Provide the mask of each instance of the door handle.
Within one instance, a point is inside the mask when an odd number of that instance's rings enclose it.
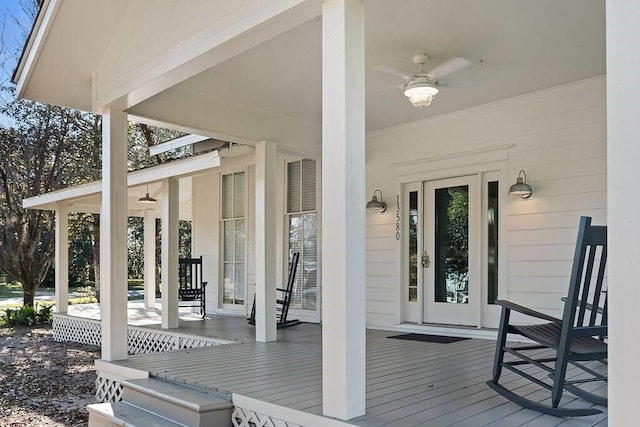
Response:
[[[422,257],[422,264],[423,268],[428,268],[430,265],[430,259],[426,251]]]

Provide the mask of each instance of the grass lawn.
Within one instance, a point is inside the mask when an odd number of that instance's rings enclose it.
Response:
[[[12,283],[0,283],[0,298],[15,298],[22,297],[22,288],[20,285]]]
[[[128,279],[128,290],[134,290],[143,291],[144,289],[144,279]]]
[[[23,294],[21,285],[14,283],[6,283],[2,282],[4,283],[0,283],[0,299],[13,298],[22,298]],[[40,292],[46,292],[55,293],[55,288],[39,287],[37,291]]]

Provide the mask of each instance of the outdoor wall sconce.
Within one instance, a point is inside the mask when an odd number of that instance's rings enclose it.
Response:
[[[372,198],[367,204],[365,209],[378,211],[380,213],[384,213],[386,210],[386,203],[382,201],[382,194],[380,190],[375,190],[373,194]],[[376,197],[376,193],[380,193],[380,200]]]
[[[138,199],[139,202],[145,204],[153,204],[157,202],[157,200],[149,195],[148,188],[148,184],[147,186],[146,192],[145,196]]]
[[[521,198],[526,199],[530,198],[532,194],[532,188],[526,181],[526,174],[524,170],[520,170],[516,183],[512,185],[509,190],[509,195],[520,195]]]

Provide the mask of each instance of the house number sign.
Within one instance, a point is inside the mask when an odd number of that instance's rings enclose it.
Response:
[[[396,223],[395,227],[396,231],[396,240],[400,240],[400,212],[399,195],[396,195]]]

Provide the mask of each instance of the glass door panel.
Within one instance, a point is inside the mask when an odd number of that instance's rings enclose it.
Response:
[[[424,183],[424,240],[425,244],[422,260],[424,283],[424,322],[460,325],[476,325],[478,319],[480,287],[478,262],[480,253],[477,247],[479,226],[477,215],[470,215],[470,212],[480,212],[476,205],[479,201],[477,176],[470,176],[428,182]]]
[[[469,262],[468,250],[469,237],[468,233],[469,207],[468,202],[469,185],[449,187],[435,189],[434,205],[435,215],[435,231],[434,236],[435,242],[434,259],[435,279],[434,288],[435,302],[469,304],[468,282]]]

